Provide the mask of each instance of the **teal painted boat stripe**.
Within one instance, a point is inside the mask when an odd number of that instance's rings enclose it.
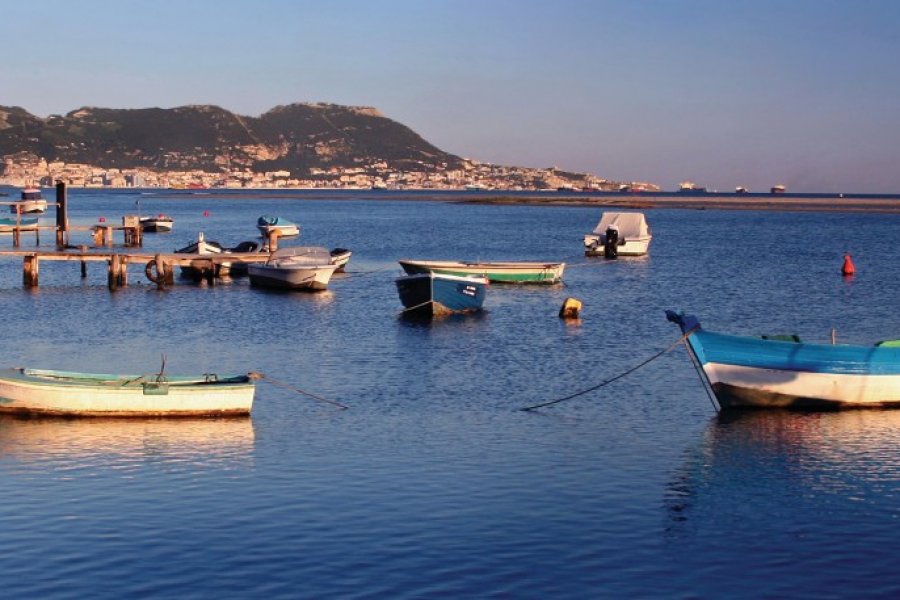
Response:
[[[701,330],[693,333],[688,339],[701,364],[713,363],[767,369],[816,373],[871,375],[900,375],[900,348],[868,346],[810,344],[766,340],[709,332]]]

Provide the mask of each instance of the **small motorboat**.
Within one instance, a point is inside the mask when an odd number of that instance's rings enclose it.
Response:
[[[300,235],[300,227],[294,223],[281,217],[266,215],[258,217],[257,226],[264,237],[268,237],[269,233],[273,231],[277,231],[280,237],[286,237]]]
[[[489,280],[485,277],[449,275],[433,272],[406,275],[395,280],[399,296],[406,313],[434,316],[481,311]]]
[[[327,249],[314,247],[289,247],[275,251],[264,264],[248,264],[248,273],[251,285],[279,289],[314,291],[325,290],[338,265],[333,262],[334,258]]]
[[[721,408],[786,408],[806,410],[829,410],[849,408],[900,407],[900,348],[897,341],[889,341],[870,346],[802,343],[794,334],[755,337],[730,335],[704,330],[696,317],[666,310],[667,319],[680,327],[692,357],[701,368],[705,378]]]
[[[206,239],[201,231],[197,240],[175,251],[179,254],[215,255],[224,254],[233,255],[236,260],[232,261],[226,260],[216,262],[216,275],[233,277],[247,275],[247,263],[239,258],[243,255],[259,255],[262,251],[259,244],[254,241],[245,241],[233,247],[224,247],[218,242]],[[196,278],[201,274],[195,268],[188,266],[181,266],[181,275]]]
[[[603,212],[598,224],[591,233],[585,235],[583,239],[586,256],[604,256],[608,258],[615,258],[620,255],[625,256],[639,256],[647,254],[652,237],[651,231],[643,213],[611,212]],[[611,244],[606,243],[611,240]]]
[[[46,212],[48,204],[46,200],[42,198],[41,190],[38,188],[26,188],[21,191],[21,198],[10,206],[10,212],[14,214],[41,214]]]
[[[161,213],[155,216],[143,216],[138,219],[143,232],[167,232],[171,231],[173,227],[174,219]]]

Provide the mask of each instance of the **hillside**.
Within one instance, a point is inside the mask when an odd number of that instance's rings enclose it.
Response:
[[[84,107],[62,116],[36,117],[20,107],[0,107],[0,157],[27,153],[50,162],[80,163],[106,168],[145,168],[165,171],[249,169],[255,171],[286,170],[297,176],[307,174],[312,169],[361,166],[379,162],[394,170],[429,170],[435,168],[454,168],[461,164],[461,158],[439,150],[409,128],[384,116],[373,108],[318,104],[293,104],[274,108],[258,117],[241,116],[213,105],[196,105],[173,108],[117,109]]]

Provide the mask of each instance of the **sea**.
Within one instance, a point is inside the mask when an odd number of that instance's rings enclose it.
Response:
[[[0,306],[4,329],[0,366],[133,373],[186,373],[262,372],[251,418],[169,420],[0,418],[0,596],[39,599],[230,598],[897,598],[900,592],[900,411],[717,413],[664,310],[694,313],[708,330],[750,335],[792,332],[809,341],[866,344],[900,336],[900,214],[646,209],[654,236],[648,257],[611,259],[583,257],[582,236],[597,226],[603,206],[472,205],[465,196],[366,192],[248,191],[218,192],[69,190],[69,217],[73,225],[119,224],[123,215],[164,213],[176,219],[172,233],[145,235],[144,250],[169,252],[204,235],[227,246],[258,238],[256,218],[269,213],[300,223],[302,236],[281,243],[351,248],[352,260],[323,293],[284,293],[255,288],[242,278],[198,284],[182,279],[163,291],[145,279],[142,264],[130,264],[128,286],[110,293],[105,266],[91,262],[83,279],[77,262],[41,262],[38,288],[23,289],[21,258],[0,257]],[[566,261],[564,284],[551,286],[490,285],[483,314],[424,321],[404,318],[395,285],[401,258]],[[583,302],[580,320],[560,320],[559,309],[570,296]],[[852,255],[856,276],[840,275],[844,253]],[[520,409],[569,396],[568,400],[532,412]],[[71,243],[91,244],[88,232],[73,232]]]

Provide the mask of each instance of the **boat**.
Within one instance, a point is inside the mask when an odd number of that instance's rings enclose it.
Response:
[[[14,217],[0,217],[0,233],[6,233],[13,232],[17,227],[21,230],[32,230],[37,228],[39,219],[36,217],[25,217],[18,216]]]
[[[430,316],[439,316],[448,314],[473,312],[481,310],[485,298],[488,279],[483,277],[450,275],[433,272],[427,272],[406,275],[395,280],[398,292],[406,313]]]
[[[155,216],[143,216],[138,219],[143,232],[167,232],[172,231],[174,219],[161,213]]]
[[[10,212],[14,214],[41,214],[46,212],[48,204],[46,200],[42,198],[41,190],[38,188],[26,188],[21,191],[20,200],[19,200],[10,205]]]
[[[245,241],[233,247],[224,247],[218,242],[205,239],[204,233],[200,232],[197,240],[175,251],[179,254],[215,255],[222,254],[234,255],[237,260],[231,261],[217,261],[216,270],[218,276],[238,276],[247,274],[247,263],[239,259],[243,256],[258,255],[262,252],[258,243],[253,241]],[[191,266],[181,266],[181,275],[196,277],[200,274]]]
[[[554,284],[561,281],[566,263],[526,262],[470,262],[448,261],[416,260],[403,259],[398,262],[407,274],[415,274],[432,272],[447,275],[484,277],[493,283]]]
[[[264,237],[268,237],[269,233],[273,231],[277,231],[279,236],[284,237],[300,235],[300,227],[294,223],[281,217],[266,215],[258,217],[257,226]]]
[[[264,264],[248,264],[248,272],[251,285],[269,288],[314,291],[325,290],[338,265],[334,264],[332,255],[325,248],[301,247],[289,247],[275,251]]]
[[[691,356],[700,367],[721,408],[785,408],[805,410],[828,410],[854,408],[900,407],[900,347],[890,342],[870,346],[803,343],[797,336],[783,335],[748,337],[709,332],[703,329],[696,317],[667,310],[667,319],[680,327]]]
[[[335,272],[345,272],[345,268],[353,254],[349,249],[337,247],[339,248],[334,248],[328,251],[331,258],[331,263],[337,267]],[[317,249],[322,250],[322,247]]]
[[[735,193],[738,194],[744,194],[748,193],[748,191],[746,187],[742,186],[737,186],[735,189]]]
[[[229,416],[249,415],[252,407],[255,385],[250,375],[227,375],[205,374],[194,376],[165,376],[161,373],[148,375],[114,375],[22,368],[0,371],[0,413],[39,415],[100,417],[164,417]]]
[[[689,181],[683,181],[679,185],[678,193],[706,193],[707,191],[706,187],[702,186],[699,186],[693,182]]]
[[[591,233],[584,235],[585,256],[595,256],[612,254],[627,256],[638,256],[647,254],[652,237],[651,230],[643,213],[627,212],[603,212],[598,224]],[[615,247],[615,252],[607,252],[606,245],[607,236],[612,236],[615,231],[617,235],[617,243]]]
[[[771,187],[770,189],[770,193],[774,195],[778,195],[786,193],[786,188],[784,185],[778,184],[776,185]]]

